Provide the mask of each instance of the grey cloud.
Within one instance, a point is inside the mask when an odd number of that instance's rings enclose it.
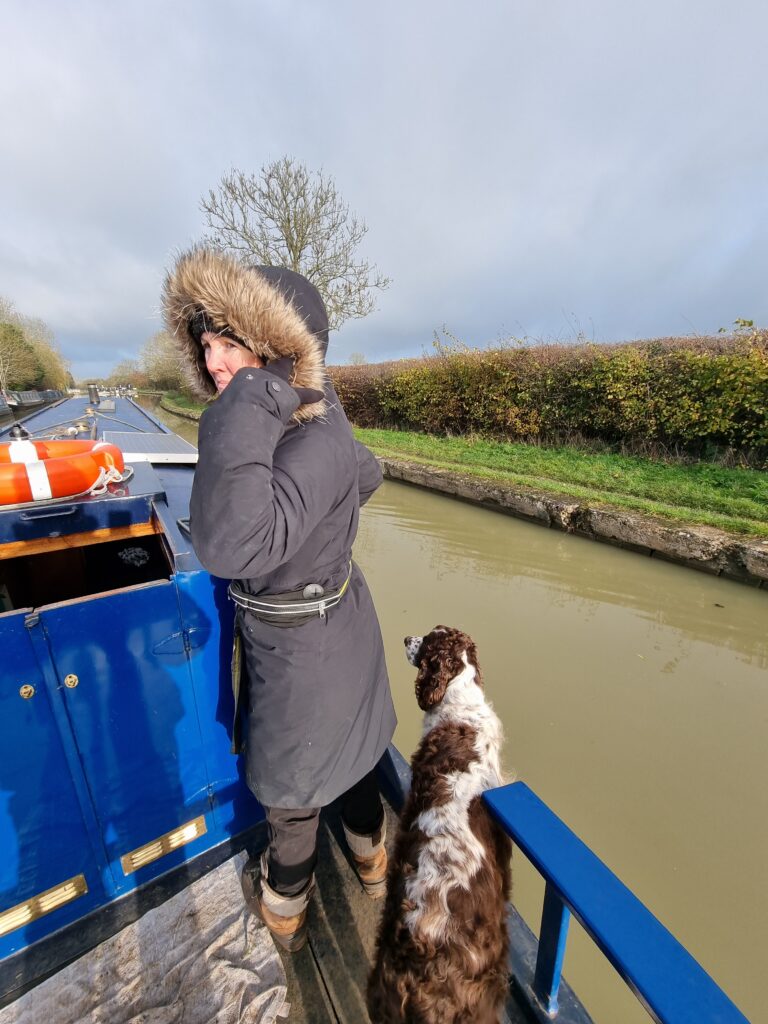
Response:
[[[765,276],[768,235],[768,132],[763,110],[762,44],[768,24],[765,4],[650,0],[642,5],[554,0],[547,4],[401,2],[378,8],[342,0],[137,4],[131,6],[14,2],[4,18],[6,59],[0,67],[5,142],[0,178],[7,209],[0,223],[0,291],[25,312],[48,319],[79,373],[103,372],[156,331],[160,281],[174,250],[203,234],[198,198],[232,166],[253,171],[284,152],[332,174],[349,204],[370,224],[364,253],[395,280],[371,318],[346,325],[330,348],[333,359],[361,350],[372,360],[420,353],[443,322],[469,343],[487,343],[508,332],[561,337],[578,322],[599,340],[712,330],[743,315],[768,323]]]

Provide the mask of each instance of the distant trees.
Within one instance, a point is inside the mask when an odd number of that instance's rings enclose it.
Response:
[[[237,256],[245,262],[271,266],[283,266],[303,274],[319,289],[328,310],[331,329],[337,329],[348,319],[366,317],[375,307],[374,289],[386,289],[391,281],[373,265],[357,257],[357,250],[368,229],[365,223],[353,214],[338,192],[334,180],[320,172],[312,173],[302,164],[287,156],[264,165],[257,175],[235,170],[224,176],[216,190],[211,190],[201,201],[201,210],[206,214],[209,230],[208,243]]]
[[[26,340],[22,331],[15,323],[0,323],[0,390],[24,390],[36,386],[41,374],[41,367],[31,347]]]
[[[68,361],[64,359],[55,341],[53,333],[43,320],[18,313],[10,300],[0,297],[0,390],[22,390],[43,388],[64,389],[69,386],[71,379]]]
[[[41,367],[42,375],[37,387],[65,390],[68,386],[71,378],[68,360],[63,357],[56,342],[52,331],[45,322],[38,318],[20,316],[20,325],[25,337]]]
[[[185,383],[180,357],[176,346],[167,331],[161,330],[152,335],[144,344],[137,359],[124,359],[115,365],[103,382],[107,387],[128,384],[140,390],[175,391],[184,389]]]
[[[140,354],[139,365],[147,386],[161,391],[182,389],[185,383],[180,356],[176,345],[167,331],[161,330],[148,339]]]
[[[138,389],[145,388],[148,384],[148,378],[137,360],[129,359],[125,359],[118,363],[113,369],[106,379],[104,384],[114,387],[120,385],[129,385]]]

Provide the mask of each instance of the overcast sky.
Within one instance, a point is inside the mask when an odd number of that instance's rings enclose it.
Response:
[[[649,0],[627,4],[610,0],[422,0],[373,5],[354,0],[134,0],[130,3],[5,0],[1,18],[0,295],[50,324],[77,377],[105,374],[120,359],[134,357],[159,324],[160,283],[175,251],[200,238],[206,228],[198,201],[232,166],[250,173],[285,154],[332,175],[349,206],[369,224],[362,253],[394,280],[371,317],[348,323],[332,337],[329,362],[344,362],[356,351],[373,361],[423,353],[442,324],[467,343],[483,345],[510,334],[567,340],[581,331],[595,341],[712,332],[742,316],[768,325],[768,91],[765,75],[766,0]]]

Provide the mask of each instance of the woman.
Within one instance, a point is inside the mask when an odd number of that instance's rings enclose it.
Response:
[[[312,891],[319,809],[341,796],[344,829],[358,875],[371,896],[383,895],[386,866],[383,811],[373,770],[392,737],[396,723],[377,618],[363,575],[351,559],[360,506],[380,484],[381,474],[373,455],[353,439],[350,426],[324,371],[329,322],[320,295],[311,283],[293,271],[269,267],[248,268],[228,256],[198,246],[180,257],[164,283],[164,311],[167,330],[176,340],[193,389],[203,397],[219,396],[200,418],[199,457],[190,503],[190,524],[194,549],[208,572],[233,581],[229,592],[238,605],[237,626],[246,682],[244,742],[248,785],[265,808],[270,842],[259,864],[248,864],[243,880],[247,898],[285,949],[300,949],[306,938],[306,910]]]

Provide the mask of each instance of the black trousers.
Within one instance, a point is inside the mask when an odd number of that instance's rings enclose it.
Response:
[[[265,806],[270,841],[267,848],[268,884],[278,893],[287,897],[295,896],[306,886],[314,870],[317,859],[317,828],[321,808],[290,809]],[[370,835],[381,827],[384,813],[375,772],[371,771],[340,797],[342,821],[351,831],[361,835]]]

